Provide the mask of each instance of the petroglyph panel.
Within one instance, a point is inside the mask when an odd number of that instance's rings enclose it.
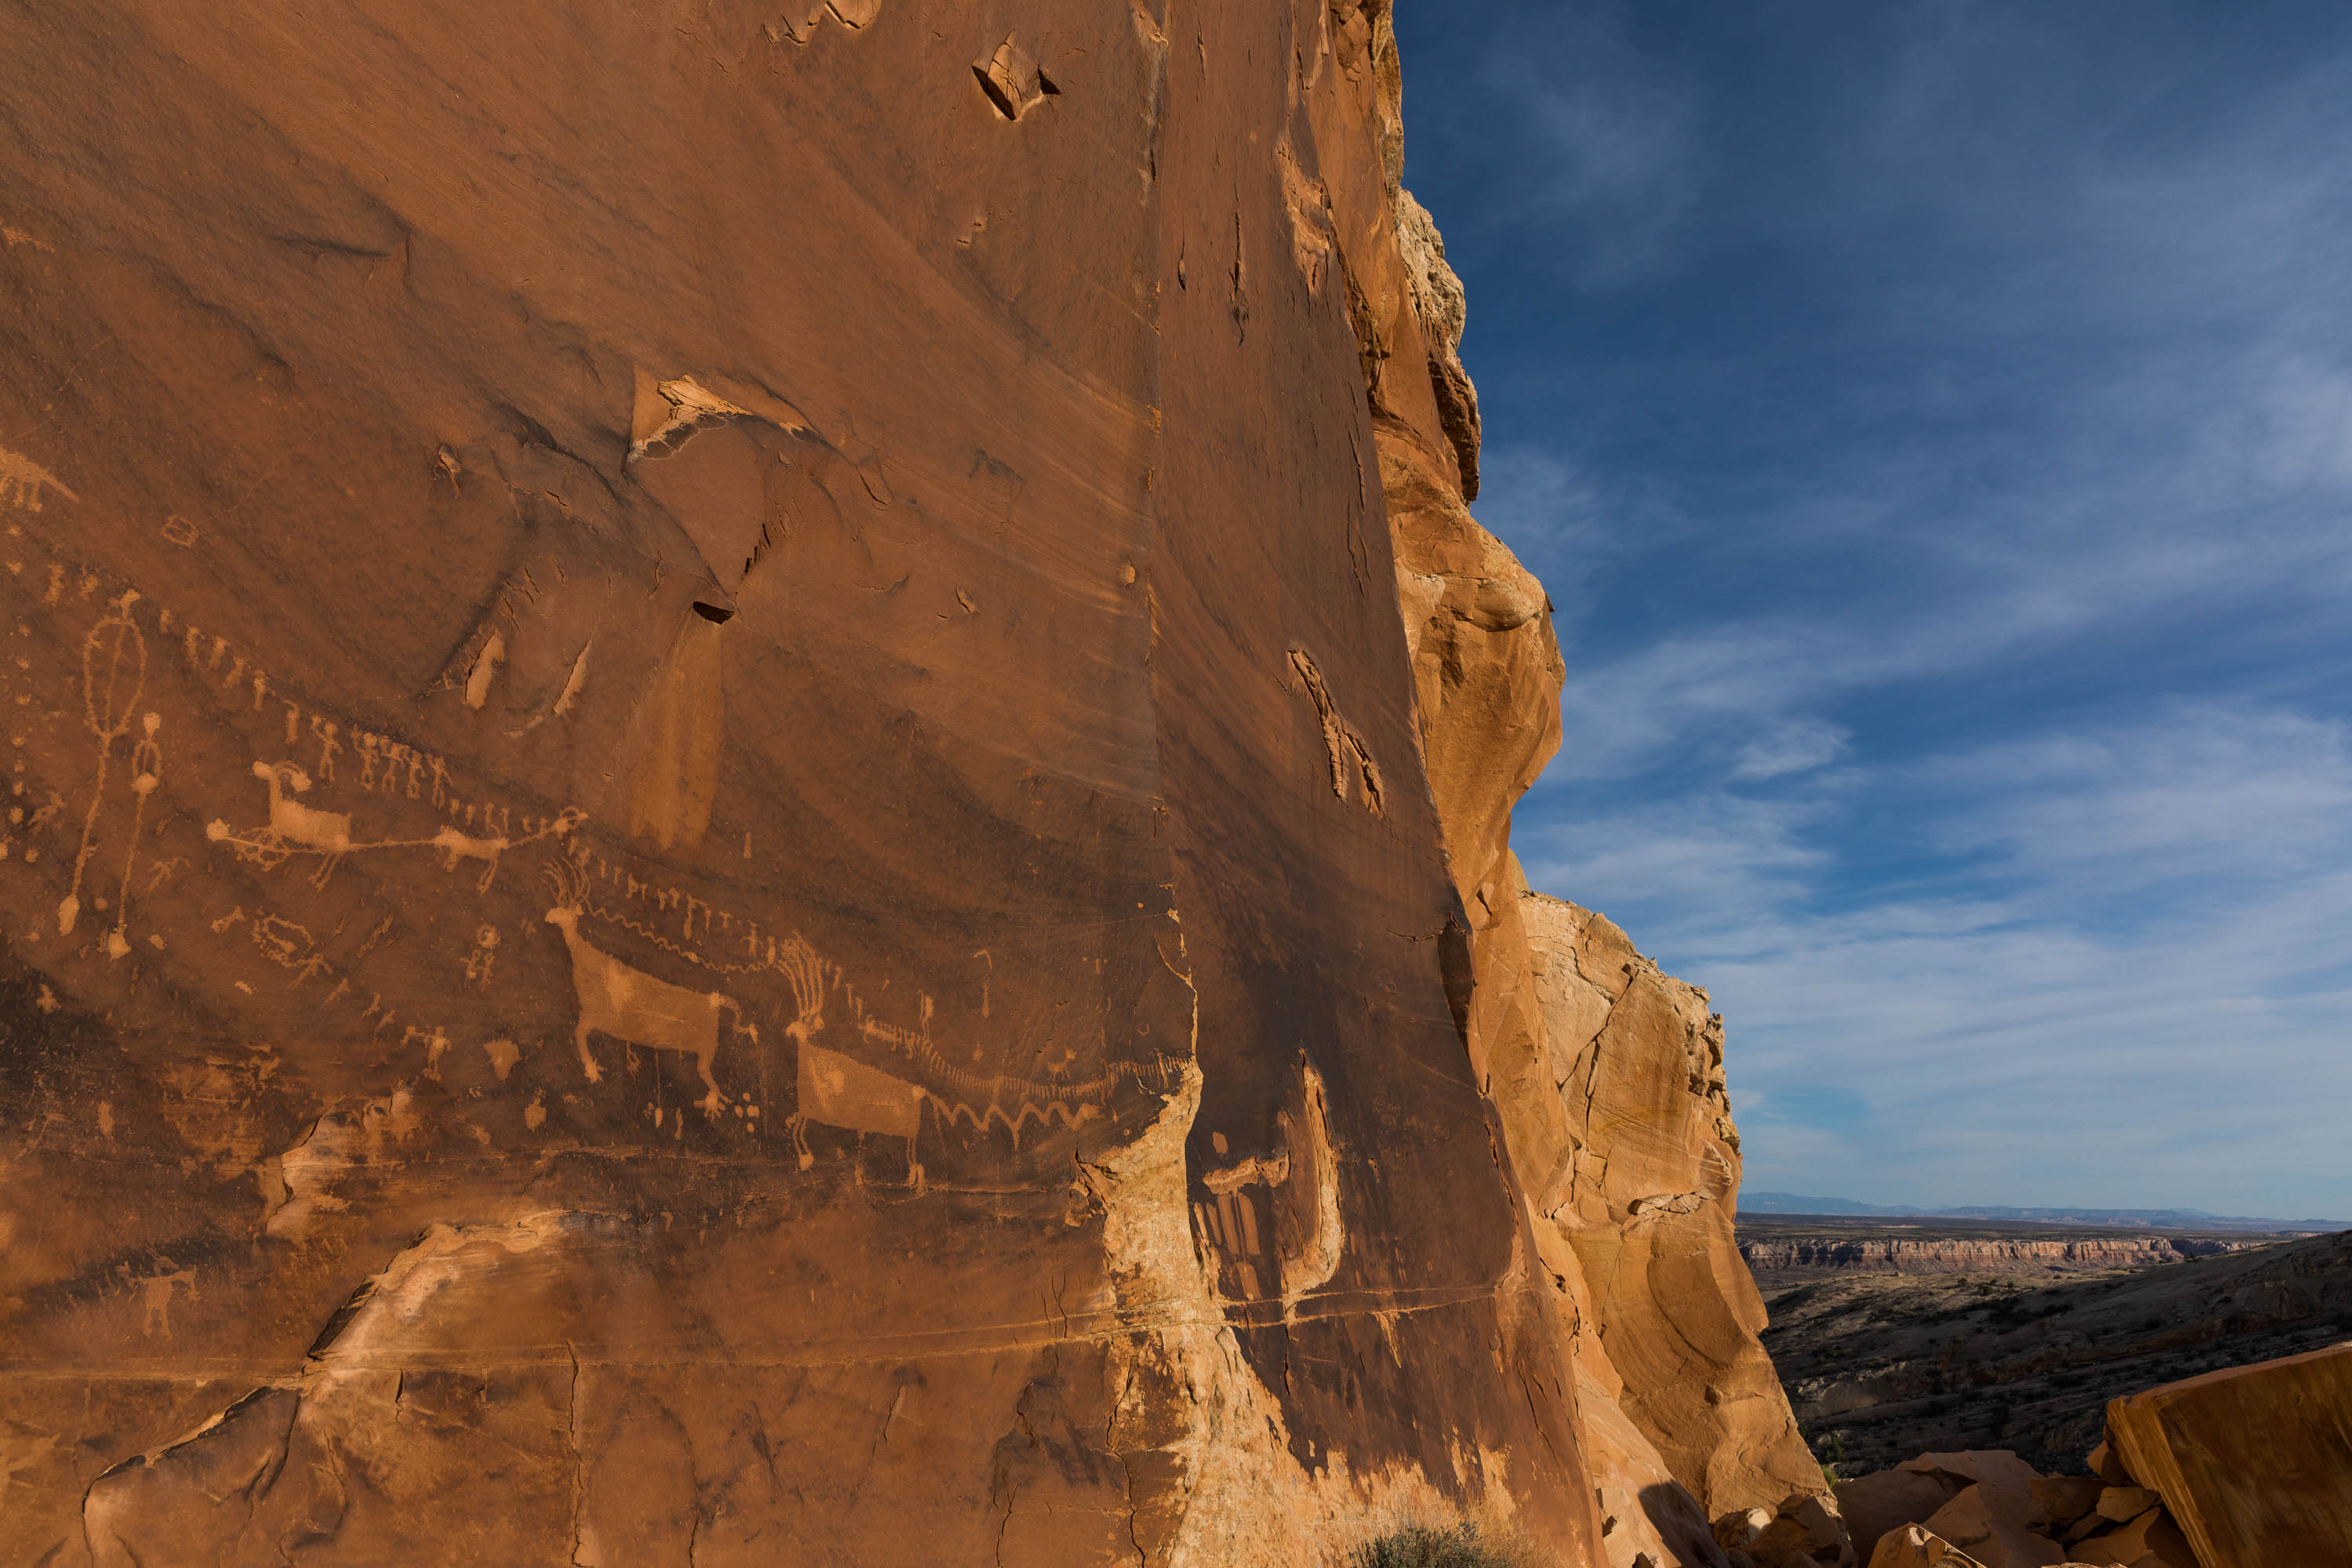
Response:
[[[1366,43],[1318,11],[1213,6],[1175,39],[1132,5],[1046,3],[1013,37],[877,0],[778,6],[313,9],[292,29],[240,9],[97,0],[29,11],[1,53],[0,669],[0,1564],[766,1561],[908,1563],[1334,1560],[1364,1510],[1582,1498],[1558,1369],[1519,1323],[1515,1208],[1465,1068],[1437,942],[1454,909],[1420,764],[1385,543],[1362,484],[1374,437],[1342,290],[1292,286],[1295,191],[1320,184],[1350,269],[1381,262],[1356,198],[1379,185]]]

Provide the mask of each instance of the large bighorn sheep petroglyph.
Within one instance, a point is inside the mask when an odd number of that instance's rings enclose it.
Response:
[[[287,798],[283,791],[289,787],[297,794],[308,792],[311,780],[302,769],[291,763],[256,762],[252,766],[253,776],[265,782],[268,792],[268,823],[254,841],[238,840],[239,853],[244,855],[248,843],[264,856],[281,858],[299,849],[320,854],[321,864],[311,881],[323,889],[342,855],[352,847],[349,815],[316,810]],[[206,826],[207,837],[215,841],[232,838],[233,831],[226,822],[216,819]]]
[[[708,1092],[698,1105],[714,1117],[728,1102],[713,1076],[712,1065],[719,1042],[720,1012],[731,1012],[736,1028],[757,1042],[757,1032],[734,999],[716,992],[698,992],[657,979],[600,951],[579,933],[578,921],[585,910],[585,889],[562,871],[551,872],[560,902],[545,913],[544,921],[558,927],[570,955],[578,1005],[574,1038],[588,1081],[600,1082],[604,1073],[588,1048],[589,1036],[599,1031],[632,1046],[692,1055]]]
[[[808,1169],[815,1159],[805,1139],[805,1127],[811,1121],[859,1133],[877,1133],[906,1139],[909,1184],[920,1194],[925,1177],[916,1152],[927,1089],[842,1054],[812,1044],[812,1035],[824,1027],[822,1005],[829,977],[825,962],[798,937],[779,946],[772,964],[785,973],[794,994],[797,1016],[785,1029],[797,1047],[795,1112],[789,1120],[801,1169]]]

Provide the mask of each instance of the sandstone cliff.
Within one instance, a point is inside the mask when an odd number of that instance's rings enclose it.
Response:
[[[16,16],[0,41],[0,485],[13,794],[1,848],[0,1563],[939,1562],[1266,1564],[1326,1559],[1407,1518],[1499,1518],[1566,1563],[1714,1560],[1699,1518],[1808,1481],[1759,1358],[1727,1223],[1736,1168],[1712,1025],[1596,923],[1523,896],[1507,814],[1558,741],[1559,660],[1540,586],[1474,522],[1478,407],[1454,352],[1463,304],[1431,223],[1402,190],[1397,62],[1383,5],[769,3],[613,9],[101,0]]]
[[[1828,1492],[1759,1341],[1766,1314],[1732,1235],[1740,1160],[1724,1079],[1722,1024],[1699,991],[1659,973],[1607,919],[1530,890],[1508,841],[1512,808],[1561,742],[1559,697],[1565,673],[1541,584],[1466,510],[1475,489],[1476,402],[1457,355],[1465,302],[1429,216],[1399,184],[1400,156],[1390,155],[1375,194],[1366,168],[1332,189],[1376,437],[1425,767],[1463,918],[1437,939],[1466,949],[1461,1013],[1472,1068],[1500,1117],[1504,1152],[1527,1215],[1539,1300],[1575,1366],[1588,1461],[1594,1469],[1612,1564],[1722,1563],[1709,1521]],[[1369,118],[1399,124],[1383,19],[1369,5],[1364,47],[1388,106]]]

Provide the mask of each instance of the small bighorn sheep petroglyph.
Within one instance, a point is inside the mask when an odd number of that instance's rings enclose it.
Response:
[[[287,787],[298,795],[309,791],[311,780],[296,763],[258,761],[252,764],[252,773],[266,784],[268,793],[268,824],[257,841],[264,852],[280,855],[304,849],[320,854],[320,867],[312,879],[313,885],[323,889],[342,855],[352,847],[349,815],[320,811],[286,797]],[[205,829],[209,839],[218,841],[232,837],[232,830],[226,822],[216,819]]]
[[[573,1036],[588,1081],[600,1082],[604,1073],[588,1049],[589,1036],[599,1031],[629,1045],[692,1055],[708,1092],[698,1105],[708,1114],[716,1116],[728,1102],[713,1076],[712,1065],[719,1042],[720,1013],[732,1013],[736,1028],[756,1042],[759,1035],[734,999],[719,993],[698,992],[657,979],[600,951],[579,933],[578,922],[586,910],[584,888],[559,869],[550,873],[559,902],[545,913],[545,922],[557,926],[570,955],[579,1012]]]
[[[487,892],[496,874],[503,852],[511,846],[503,837],[478,837],[465,834],[453,827],[444,827],[435,834],[429,844],[442,853],[442,866],[445,870],[454,870],[461,858],[483,861],[486,865],[477,883],[477,891]]]
[[[79,501],[80,498],[45,468],[20,454],[0,448],[0,507],[13,505],[18,509],[37,512],[42,510],[43,490],[53,489],[68,500]]]

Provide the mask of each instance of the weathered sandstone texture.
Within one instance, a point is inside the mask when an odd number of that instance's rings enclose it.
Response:
[[[1754,1337],[1762,1316],[1730,1238],[1738,1154],[1722,1089],[1720,1023],[1596,916],[1529,895],[1507,842],[1510,808],[1558,743],[1560,663],[1541,585],[1474,521],[1479,411],[1456,351],[1465,305],[1431,220],[1402,189],[1398,67],[1383,0],[951,5],[885,0],[604,7],[92,0],[0,23],[0,628],[11,788],[0,837],[0,1563],[1253,1563],[1324,1561],[1403,1521],[1481,1517],[1572,1564],[1729,1563],[1709,1521],[1736,1517],[1815,1562],[1852,1559]]]
[[[2205,1374],[2116,1400],[2108,1408],[2108,1445],[2126,1475],[2159,1495],[2203,1568],[2265,1568],[2273,1564],[2352,1562],[2352,1343],[2319,1352]]]
[[[1570,1352],[1612,1565],[1724,1563],[1708,1521],[1760,1509],[1776,1517],[1828,1492],[1757,1336],[1766,1320],[1733,1235],[1739,1152],[1724,1083],[1722,1025],[1700,992],[1657,972],[1606,919],[1530,891],[1508,841],[1512,808],[1561,742],[1559,699],[1565,673],[1542,586],[1465,509],[1475,484],[1477,404],[1456,355],[1465,302],[1427,214],[1402,189],[1392,158],[1371,191],[1358,170],[1329,186],[1341,233],[1396,234],[1399,245],[1342,243],[1349,278],[1377,445],[1426,773],[1463,920],[1431,933],[1456,983],[1471,1068],[1499,1115],[1505,1162],[1526,1209],[1541,1312]],[[1335,791],[1356,763],[1343,730],[1330,737]],[[1842,1529],[1820,1531],[1829,1562],[1845,1549]]]
[[[1423,756],[1397,568],[1438,580],[1465,658],[1540,620],[1542,593],[1517,568],[1455,583],[1452,537],[1399,561],[1382,498],[1399,453],[1451,497],[1475,457],[1475,407],[1450,346],[1426,342],[1434,233],[1399,229],[1395,53],[1379,5],[709,1],[643,6],[92,0],[0,23],[0,618],[11,791],[0,839],[0,1563],[1265,1563],[1323,1561],[1402,1519],[1496,1516],[1570,1564],[1604,1555],[1555,1304],[1475,1063],[1471,931]],[[1537,735],[1510,762],[1441,750],[1443,777],[1536,765]]]

